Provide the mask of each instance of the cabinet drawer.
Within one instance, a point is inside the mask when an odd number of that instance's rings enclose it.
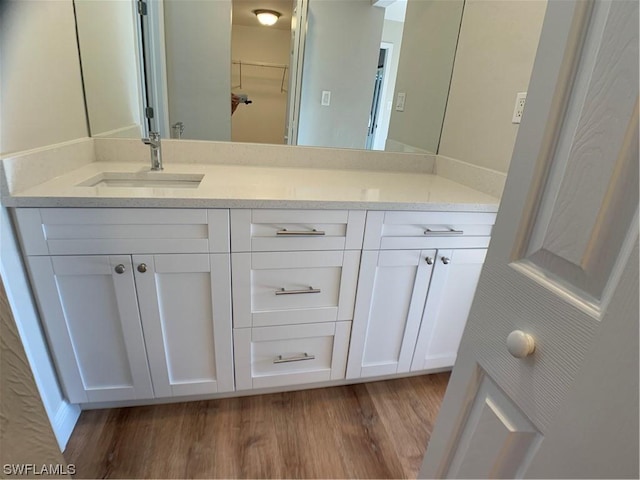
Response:
[[[329,210],[283,210],[256,209],[252,210],[231,210],[231,244],[233,252],[266,251],[319,250],[354,250],[361,249],[365,215],[365,211]]]
[[[496,214],[480,212],[381,212],[368,212],[364,238],[364,250],[455,248],[484,248],[488,246]]]
[[[254,326],[282,325],[347,320],[352,320],[360,255],[359,251],[322,251],[313,253],[305,252],[278,252],[232,253],[232,267],[234,326],[238,328]]]
[[[344,378],[351,322],[327,323],[240,329],[234,329],[234,339],[236,374],[236,388],[241,390],[320,382]]]
[[[27,255],[111,254],[166,253],[224,253],[229,251],[229,229],[228,210],[182,209],[137,209],[67,208],[19,208],[14,212],[23,247]]]

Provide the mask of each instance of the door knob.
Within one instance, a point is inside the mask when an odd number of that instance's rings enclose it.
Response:
[[[448,264],[450,263],[450,259],[447,257],[443,257],[445,256],[441,257],[441,259],[443,264]]]
[[[535,350],[535,341],[532,336],[520,330],[515,330],[509,334],[506,341],[508,350],[510,354],[517,358],[524,358],[532,354]]]
[[[141,273],[145,273],[147,271],[147,267],[145,263],[142,263],[138,265],[137,270]]]
[[[433,263],[433,258],[431,257],[426,257],[425,259],[427,264],[430,265],[434,264]]]
[[[118,274],[123,274],[125,271],[125,266],[122,264],[118,264],[115,268],[115,272]]]

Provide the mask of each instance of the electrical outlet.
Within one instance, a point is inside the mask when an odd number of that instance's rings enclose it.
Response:
[[[528,92],[521,92],[517,94],[516,101],[513,114],[512,121],[513,124],[520,124],[522,116],[524,111],[527,93]]]
[[[405,104],[406,98],[406,93],[398,93],[397,96],[395,108],[396,111],[400,111],[400,112],[404,111]]]

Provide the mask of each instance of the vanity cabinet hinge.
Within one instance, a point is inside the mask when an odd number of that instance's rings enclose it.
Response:
[[[154,112],[153,107],[146,107],[145,110],[145,114],[146,118],[150,119],[154,118]]]
[[[148,15],[147,14],[147,4],[143,1],[139,1],[137,2],[137,6],[138,14],[142,16]]]

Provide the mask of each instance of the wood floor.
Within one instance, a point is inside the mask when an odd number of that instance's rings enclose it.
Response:
[[[76,465],[76,476],[80,478],[416,478],[449,378],[448,372],[416,377],[348,386],[246,397],[143,407],[83,411],[64,455],[67,461]]]

